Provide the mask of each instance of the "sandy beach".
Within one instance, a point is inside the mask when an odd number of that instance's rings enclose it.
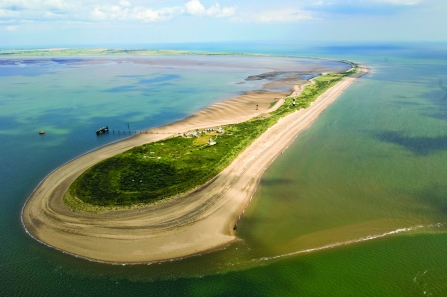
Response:
[[[28,200],[22,211],[22,221],[28,233],[37,240],[47,245],[70,254],[92,260],[113,263],[136,263],[158,261],[188,256],[210,250],[229,243],[237,239],[234,228],[256,189],[258,182],[264,171],[275,158],[285,150],[299,133],[306,128],[359,77],[369,71],[366,67],[360,67],[358,74],[344,79],[321,95],[309,108],[300,110],[283,118],[260,137],[254,143],[238,156],[236,160],[210,182],[196,191],[187,195],[140,208],[107,212],[98,214],[72,211],[62,201],[63,195],[73,181],[85,170],[102,160],[142,144],[163,139],[172,135],[198,128],[212,127],[244,121],[262,113],[267,113],[279,107],[290,92],[278,92],[252,91],[232,99],[215,104],[183,120],[135,136],[99,149],[81,156],[58,168],[45,178]],[[294,93],[298,94],[306,81],[295,82]],[[274,100],[278,101],[273,107],[269,106]]]

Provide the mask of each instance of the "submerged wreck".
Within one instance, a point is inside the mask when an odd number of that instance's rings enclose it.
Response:
[[[97,130],[96,133],[98,135],[105,133],[109,131],[108,126],[104,126],[106,127],[103,127]]]

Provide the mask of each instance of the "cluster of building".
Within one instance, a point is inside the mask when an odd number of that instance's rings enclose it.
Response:
[[[197,129],[194,131],[189,131],[184,133],[184,136],[187,137],[197,137],[201,134],[203,134],[215,132],[221,134],[222,134],[225,132],[223,128],[221,127],[217,128],[208,128],[201,130]]]

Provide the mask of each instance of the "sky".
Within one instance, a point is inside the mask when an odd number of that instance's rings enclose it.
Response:
[[[307,43],[312,42],[373,42],[418,41],[447,42],[447,0],[267,0],[98,0],[0,0],[0,48],[43,46],[63,46],[86,45],[104,46],[111,45],[139,45],[167,43],[226,42],[238,42],[265,41]]]

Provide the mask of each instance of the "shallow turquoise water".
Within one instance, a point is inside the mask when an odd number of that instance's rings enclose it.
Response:
[[[127,136],[113,134],[97,137],[92,131],[105,124],[118,129],[143,129],[183,117],[208,104],[252,87],[235,84],[257,70],[225,71],[210,74],[208,83],[203,82],[209,74],[187,75],[178,70],[162,69],[152,72],[133,67],[116,83],[116,73],[106,67],[85,66],[92,70],[80,75],[81,68],[64,64],[45,66],[26,76],[1,76],[0,129],[2,153],[0,157],[1,221],[2,247],[0,255],[1,295],[9,296],[52,295],[77,296],[92,295],[199,296],[375,296],[443,296],[447,295],[446,220],[447,102],[438,81],[442,78],[447,85],[447,58],[436,48],[405,47],[321,47],[308,50],[284,47],[281,53],[334,57],[368,63],[377,72],[360,80],[339,98],[266,172],[254,198],[238,226],[238,234],[242,240],[219,251],[191,258],[159,264],[128,266],[111,266],[81,260],[49,249],[29,238],[22,229],[19,214],[24,202],[39,181],[57,166],[86,151]],[[337,241],[335,235],[362,238],[366,234],[375,235],[402,227],[420,226],[411,231],[311,253],[297,253],[303,249],[300,236],[341,227],[340,233],[329,231],[326,238]],[[58,79],[46,80],[45,70]],[[44,138],[36,134],[41,129],[48,131]],[[362,222],[385,222],[364,226]],[[342,229],[354,223],[355,229]],[[361,230],[360,235],[352,234],[352,230]],[[217,78],[225,84],[214,84]],[[184,90],[184,84],[194,88]],[[91,102],[92,95],[100,99]]]

